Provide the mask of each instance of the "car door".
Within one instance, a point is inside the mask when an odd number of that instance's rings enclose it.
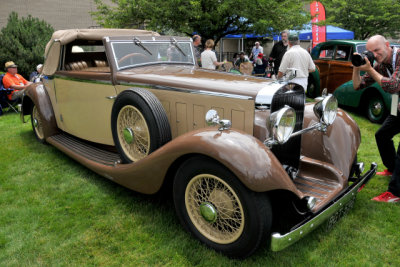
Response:
[[[111,111],[116,93],[115,87],[111,84],[111,73],[105,68],[103,63],[99,66],[95,65],[100,61],[83,52],[79,52],[84,60],[75,60],[80,58],[76,55],[69,57],[73,58],[74,62],[68,62],[68,52],[65,57],[66,59],[63,69],[56,73],[55,84],[57,104],[59,111],[58,123],[60,128],[66,132],[80,138],[93,142],[110,145],[114,145],[111,129]],[[94,53],[93,56],[102,54],[100,53]]]
[[[327,87],[328,85],[329,74],[330,64],[333,59],[334,55],[334,45],[328,44],[327,45],[323,45],[320,50],[319,53],[318,59],[314,60],[314,63],[318,66],[320,78],[320,86],[321,90]]]
[[[352,72],[353,70],[351,60],[351,56],[353,53],[353,49],[352,45],[345,44],[341,45],[336,45],[333,59],[330,61],[329,76],[327,84],[328,93],[333,93],[336,88],[342,84],[352,79]]]

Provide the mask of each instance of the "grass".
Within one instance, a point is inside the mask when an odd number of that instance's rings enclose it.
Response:
[[[0,266],[153,266],[400,266],[399,230],[400,216],[400,205],[371,202],[371,198],[386,190],[389,178],[375,176],[358,196],[354,209],[346,216],[330,231],[320,228],[290,247],[280,252],[270,252],[265,245],[254,256],[242,261],[228,259],[203,245],[183,230],[175,216],[173,204],[159,196],[148,196],[130,191],[90,171],[51,146],[39,144],[35,139],[30,123],[22,124],[17,114],[8,113],[0,118]],[[362,117],[352,114],[362,131],[362,143],[358,153],[359,161],[365,161],[367,168],[372,161],[378,162],[379,170],[384,170],[375,143],[374,134],[380,125],[372,124]]]

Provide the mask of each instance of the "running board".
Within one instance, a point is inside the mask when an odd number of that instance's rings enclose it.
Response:
[[[89,143],[66,134],[62,133],[48,138],[47,141],[57,147],[61,146],[63,149],[70,150],[72,153],[77,154],[89,160],[103,165],[110,166],[114,166],[120,163],[121,159],[118,153],[111,152],[97,147]]]

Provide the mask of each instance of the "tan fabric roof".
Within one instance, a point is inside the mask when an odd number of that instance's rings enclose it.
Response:
[[[155,32],[145,30],[131,29],[117,29],[103,28],[101,29],[73,29],[61,30],[54,32],[51,39],[46,46],[45,55],[47,55],[50,45],[55,39],[59,40],[61,45],[69,43],[77,39],[88,40],[102,40],[103,37],[110,36],[124,36],[128,35],[131,36],[135,35],[140,36],[159,36],[159,34]]]
[[[47,43],[45,51],[45,61],[42,72],[45,75],[53,75],[57,68],[59,61],[60,49],[61,45],[67,44],[73,41],[78,39],[83,40],[102,40],[103,37],[120,36],[159,36],[159,34],[155,32],[143,30],[129,29],[110,29],[78,29],[60,30],[53,33],[51,40]],[[54,40],[59,40],[58,42],[54,42]]]

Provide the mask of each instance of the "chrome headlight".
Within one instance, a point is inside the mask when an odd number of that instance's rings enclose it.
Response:
[[[296,114],[294,109],[288,106],[286,106],[281,109],[271,114],[270,117],[269,126],[270,136],[280,144],[287,142],[291,135],[294,129],[296,121]]]
[[[322,100],[315,104],[313,109],[315,114],[318,118],[321,121],[327,126],[332,124],[336,118],[338,105],[337,100],[333,95],[329,95]]]

